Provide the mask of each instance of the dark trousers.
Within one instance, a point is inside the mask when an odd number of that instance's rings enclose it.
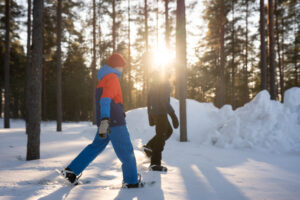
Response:
[[[154,115],[153,118],[156,130],[156,135],[148,142],[146,146],[152,150],[151,165],[161,165],[162,153],[162,152],[164,149],[165,142],[171,135],[173,131],[173,130],[168,119],[167,114],[163,114],[161,115]]]

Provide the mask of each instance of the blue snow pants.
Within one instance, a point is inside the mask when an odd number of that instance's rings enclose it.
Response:
[[[130,184],[135,184],[138,182],[136,161],[132,145],[128,131],[126,125],[121,126],[110,127],[110,133],[106,139],[100,138],[97,131],[96,135],[92,143],[85,147],[79,155],[72,161],[68,167],[77,175],[78,175],[99,155],[106,147],[110,140],[111,142],[116,154],[119,159],[122,163],[123,179],[124,182]]]

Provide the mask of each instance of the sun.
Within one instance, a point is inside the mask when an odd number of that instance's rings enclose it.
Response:
[[[159,46],[153,50],[153,55],[154,67],[157,68],[165,68],[173,62],[175,57],[173,53],[168,49],[164,46]]]

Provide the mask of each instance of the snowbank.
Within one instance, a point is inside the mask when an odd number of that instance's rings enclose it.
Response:
[[[188,138],[190,142],[194,143],[217,146],[223,148],[251,148],[265,151],[278,152],[300,152],[300,88],[295,87],[286,91],[285,96],[285,104],[270,99],[270,94],[266,91],[261,91],[252,101],[233,111],[231,105],[226,105],[219,109],[215,107],[212,103],[200,103],[194,100],[187,100],[187,114]],[[137,135],[132,136],[136,138],[140,137],[140,134],[148,134],[149,138],[153,135],[154,129],[148,125],[147,112],[145,107],[127,112],[127,119],[129,128],[134,130]],[[178,100],[172,98],[171,102],[178,117],[179,115],[179,104]],[[179,140],[179,132],[177,128],[174,132],[176,136],[172,138]]]

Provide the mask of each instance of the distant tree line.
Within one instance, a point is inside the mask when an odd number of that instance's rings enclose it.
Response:
[[[105,63],[106,59],[113,51],[123,54],[128,63],[125,71],[121,79],[124,96],[124,103],[126,110],[144,106],[146,102],[145,95],[149,86],[150,69],[152,64],[150,58],[151,50],[157,46],[158,37],[164,37],[167,46],[175,51],[176,31],[176,0],[146,0],[142,1],[118,0],[69,1],[61,0],[61,50],[58,56],[58,1],[44,0],[43,19],[43,50],[41,78],[42,82],[41,102],[42,112],[42,120],[57,120],[57,106],[59,102],[57,77],[59,76],[58,60],[61,56],[61,100],[62,120],[67,121],[94,120],[93,105],[93,95],[96,79],[96,70]],[[191,32],[195,34],[199,33],[198,45],[195,50],[196,62],[192,63],[187,59],[187,97],[204,102],[213,102],[220,107],[225,104],[230,104],[235,108],[243,105],[249,101],[262,89],[267,89],[272,92],[272,98],[283,101],[283,94],[286,89],[295,86],[300,86],[299,58],[300,38],[300,2],[295,0],[278,0],[274,1],[252,0],[232,1],[214,0],[207,0],[203,2],[204,10],[198,17],[204,19],[205,25],[194,30],[190,30],[187,23],[187,35]],[[33,8],[29,9],[15,0],[10,0],[10,62],[10,87],[9,110],[11,118],[26,118],[25,106],[26,100],[26,69],[32,48],[32,44],[28,47],[22,45],[20,31],[25,29],[29,22],[22,21]],[[5,64],[5,0],[0,0],[0,58],[1,66]],[[0,113],[4,112],[4,97],[5,91],[4,68],[0,67]],[[195,9],[197,1],[185,1],[187,11]],[[273,36],[271,41],[268,25],[273,20]],[[270,3],[272,3],[273,14],[269,19],[268,10]],[[159,30],[164,30],[163,36],[158,36]],[[175,67],[169,66],[169,71],[175,72]],[[78,15],[80,9],[87,15]],[[270,49],[270,41],[275,49]],[[137,37],[131,36],[134,31]],[[86,20],[80,16],[87,16]],[[190,12],[186,12],[187,18]]]

